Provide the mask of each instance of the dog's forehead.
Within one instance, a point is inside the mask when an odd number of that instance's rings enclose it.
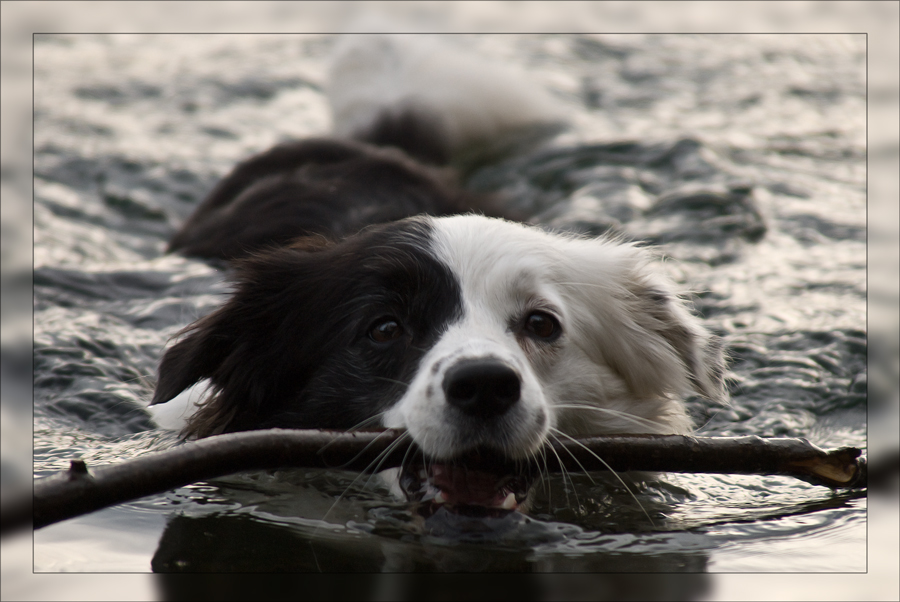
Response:
[[[448,265],[461,282],[462,288],[480,292],[487,291],[494,295],[503,291],[525,294],[560,272],[551,268],[560,264],[565,241],[535,229],[497,219],[491,219],[473,215],[466,215],[435,219],[433,247],[435,254]]]

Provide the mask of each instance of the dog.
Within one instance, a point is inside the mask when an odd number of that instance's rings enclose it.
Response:
[[[372,35],[339,47],[330,89],[336,136],[284,144],[243,162],[217,186],[170,242],[171,251],[202,257],[232,261],[235,293],[217,310],[187,327],[163,356],[151,404],[161,425],[184,418],[183,435],[194,438],[269,427],[342,429],[384,427],[404,430],[431,461],[426,474],[439,501],[512,508],[520,501],[497,476],[480,485],[456,468],[468,455],[489,454],[512,460],[532,458],[552,438],[625,433],[687,434],[693,427],[682,399],[692,393],[723,401],[725,368],[721,341],[702,326],[647,250],[621,240],[554,233],[503,218],[495,200],[472,194],[455,183],[446,163],[478,142],[555,119],[546,97],[522,94],[523,84],[479,72],[475,88],[459,89],[467,74],[457,54],[440,78],[426,58],[444,56],[427,44],[425,54],[412,52],[410,38]]]

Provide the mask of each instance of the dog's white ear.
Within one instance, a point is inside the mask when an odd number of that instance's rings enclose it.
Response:
[[[683,300],[671,290],[665,290],[649,285],[638,289],[635,293],[638,315],[636,322],[640,324],[649,332],[665,340],[678,357],[686,373],[690,386],[690,390],[711,400],[724,402],[727,397],[724,378],[726,369],[724,352],[721,339],[701,325],[700,321],[688,311]]]
[[[674,284],[657,272],[648,252],[630,245],[622,245],[606,241],[590,241],[596,245],[579,269],[582,275],[574,277],[586,286],[577,287],[576,293],[587,310],[586,315],[577,316],[576,328],[583,329],[590,339],[586,345],[621,376],[636,397],[643,398],[696,393],[714,401],[725,401],[727,396],[724,382],[725,360],[721,339],[703,327],[699,319],[689,312],[683,299],[676,294]]]

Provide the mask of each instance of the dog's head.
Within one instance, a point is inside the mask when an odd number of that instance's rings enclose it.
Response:
[[[692,427],[680,399],[691,391],[717,400],[724,396],[721,344],[690,315],[668,281],[655,272],[648,253],[634,246],[610,240],[561,236],[513,223],[470,216],[436,219],[430,250],[448,268],[459,289],[459,309],[424,355],[403,396],[384,413],[384,426],[407,429],[418,444],[434,457],[447,458],[476,447],[494,448],[515,459],[533,453],[553,429],[572,435],[627,433],[685,433]]]
[[[166,402],[201,379],[211,381],[211,395],[188,423],[187,434],[201,437],[224,432],[273,427],[352,429],[371,425],[406,429],[425,454],[440,461],[485,448],[510,459],[527,458],[557,431],[567,435],[626,433],[683,433],[691,429],[681,398],[692,391],[711,398],[724,397],[722,352],[719,344],[686,309],[669,282],[654,271],[648,252],[622,242],[557,235],[506,221],[470,215],[441,218],[418,217],[374,227],[334,244],[313,238],[245,260],[236,271],[236,292],[222,308],[190,326],[163,358],[153,404]]]

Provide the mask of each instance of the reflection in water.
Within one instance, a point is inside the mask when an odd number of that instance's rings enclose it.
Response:
[[[610,474],[552,476],[531,492],[530,512],[464,511],[430,507],[430,503],[391,502],[383,481],[364,488],[354,473],[292,470],[238,475],[213,486],[180,490],[179,512],[169,518],[152,562],[153,571],[167,573],[222,572],[238,566],[245,572],[446,572],[705,572],[710,557],[718,548],[761,537],[813,537],[830,532],[841,519],[826,513],[833,510],[848,514],[865,492],[830,494],[823,487],[821,499],[797,504],[796,493],[809,488],[786,477],[668,475],[664,478],[622,473],[626,487]],[[853,559],[843,559],[845,571],[854,568]]]
[[[687,574],[662,573],[651,575],[600,573],[592,574],[569,574],[497,573],[489,575],[419,573],[415,574],[293,575],[268,574],[263,577],[234,574],[203,575],[163,574],[154,576],[158,594],[161,600],[208,599],[213,600],[258,598],[277,600],[316,599],[377,600],[408,600],[413,601],[482,599],[519,601],[540,600],[702,600],[712,589],[712,576],[703,573]]]
[[[361,531],[349,532],[337,527],[332,534],[310,533],[311,529],[299,529],[289,524],[264,521],[249,515],[212,515],[201,517],[175,516],[168,522],[152,561],[154,572],[228,572],[238,565],[243,572],[270,572],[327,573],[357,571],[362,572],[456,572],[479,573],[529,572],[703,572],[709,555],[701,548],[693,551],[688,545],[678,551],[665,551],[664,543],[678,538],[662,534],[643,544],[628,536],[618,541],[612,536],[605,538],[615,550],[607,553],[599,546],[590,551],[572,549],[569,554],[552,554],[540,546],[508,545],[503,537],[521,529],[530,520],[517,512],[503,518],[478,521],[466,520],[442,510],[429,520],[433,523],[423,526],[430,534],[417,538],[395,539]],[[651,544],[656,544],[656,553],[647,553]],[[560,532],[555,541],[564,540]]]

